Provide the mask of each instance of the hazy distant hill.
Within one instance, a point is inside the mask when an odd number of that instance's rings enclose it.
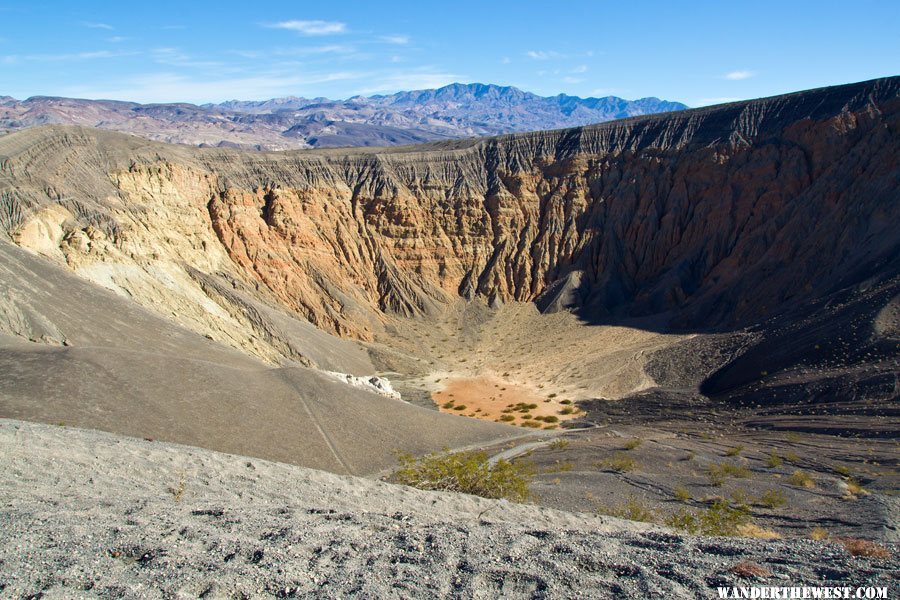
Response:
[[[33,97],[23,101],[0,96],[0,132],[47,124],[73,124],[126,132],[161,141],[194,145],[223,145],[262,149],[281,149],[313,147],[402,145],[433,140],[569,127],[607,121],[625,117],[685,109],[686,105],[651,97],[632,101],[616,97],[586,98],[564,95],[544,97],[509,86],[455,83],[438,89],[420,90],[335,101],[324,98],[309,99],[291,96],[260,101],[233,101],[199,106],[185,103],[143,105],[130,102],[43,97]]]

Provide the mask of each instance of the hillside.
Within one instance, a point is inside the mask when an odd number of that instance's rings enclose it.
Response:
[[[278,98],[262,101],[233,101],[199,106],[185,103],[143,105],[132,102],[46,97],[34,97],[21,101],[7,97],[0,98],[0,133],[49,124],[79,125],[135,134],[148,139],[171,143],[270,150],[316,147],[383,146],[411,144],[427,141],[576,126],[631,116],[685,109],[684,104],[651,98],[630,101],[615,97],[583,98],[561,94],[553,97],[543,97],[514,88],[480,84],[452,84],[438,89],[401,92],[387,96],[356,96],[347,100],[309,99],[294,97]]]

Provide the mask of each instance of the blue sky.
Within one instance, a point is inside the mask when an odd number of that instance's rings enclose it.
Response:
[[[36,94],[158,102],[202,102],[232,99],[260,99],[288,95],[338,98],[440,86],[455,81],[512,85],[543,95],[562,93],[584,96],[660,97],[696,106],[900,74],[900,0],[810,1],[611,2],[604,0],[557,2],[454,1],[284,2],[201,2],[158,0],[139,2],[0,2],[0,94],[22,99]]]

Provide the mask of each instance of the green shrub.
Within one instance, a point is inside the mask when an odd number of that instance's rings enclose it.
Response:
[[[815,488],[815,479],[808,473],[801,470],[796,470],[788,479],[789,483],[798,487],[811,488]]]
[[[787,504],[787,499],[784,493],[779,490],[771,489],[763,493],[759,499],[757,504],[771,509],[778,508]]]
[[[707,475],[712,485],[720,487],[728,477],[739,478],[749,478],[751,474],[750,470],[745,467],[731,463],[712,464],[707,469]]]
[[[541,423],[533,420],[527,420],[520,423],[520,426],[524,427],[533,428],[541,428]]]
[[[465,410],[467,408],[466,405],[457,405],[452,407],[452,410],[461,411]]]
[[[669,526],[693,534],[712,536],[738,536],[742,534],[741,530],[752,523],[752,517],[745,506],[732,506],[727,500],[718,500],[704,510],[698,513],[683,509],[676,512],[666,518],[665,523]]]
[[[447,409],[451,409],[454,407],[454,403],[453,401],[449,401],[442,405],[442,408]]]
[[[726,451],[725,455],[731,457],[737,457],[742,453],[745,448],[743,445],[739,444]]]
[[[550,415],[543,417],[543,421],[546,423],[558,423],[559,421],[558,417]]]
[[[561,401],[560,400],[560,404],[567,405],[571,405],[573,401],[566,399]]]
[[[530,465],[522,463],[513,463],[503,460],[498,461],[495,465],[489,465],[486,452],[460,452],[449,454],[434,454],[418,457],[405,453],[398,453],[400,467],[392,477],[394,482],[426,490],[438,490],[465,493],[488,498],[504,498],[518,502],[524,502],[531,497],[529,486],[533,478],[533,470]]]
[[[778,454],[773,451],[769,456],[766,461],[766,466],[769,468],[775,468],[780,467],[783,463],[782,458]]]
[[[506,414],[508,415],[503,415],[498,419],[502,422],[510,422],[515,420],[515,416],[511,415]]]
[[[563,450],[569,446],[569,441],[565,439],[559,438],[549,444],[549,448],[555,450]]]
[[[612,471],[620,473],[631,471],[635,468],[636,464],[635,460],[631,457],[624,453],[618,452],[609,458],[598,461],[594,464],[600,469]]]
[[[643,440],[639,438],[634,438],[627,441],[624,446],[624,450],[628,451],[633,450],[637,448],[643,444]]]
[[[673,490],[673,494],[676,499],[682,502],[686,502],[691,500],[692,496],[690,492],[686,487],[682,486],[678,486]]]
[[[599,514],[606,515],[629,520],[652,523],[656,521],[656,513],[641,501],[632,497],[631,499],[619,505],[613,506],[608,506],[598,505],[595,511]]]
[[[567,407],[559,411],[559,414],[563,415],[567,415],[572,414],[575,412],[573,408],[569,407]]]

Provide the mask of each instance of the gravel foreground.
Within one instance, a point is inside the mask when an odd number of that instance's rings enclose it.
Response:
[[[875,585],[888,587],[888,597],[897,597],[899,564],[895,545],[890,559],[853,558],[839,545],[800,540],[766,541],[682,536],[640,524],[453,494],[435,493],[194,448],[67,428],[0,419],[0,596],[14,598],[129,598],[398,597],[507,598],[716,597],[716,587],[735,585]],[[759,579],[745,579],[732,572],[733,566],[746,560],[760,564],[773,574]]]

